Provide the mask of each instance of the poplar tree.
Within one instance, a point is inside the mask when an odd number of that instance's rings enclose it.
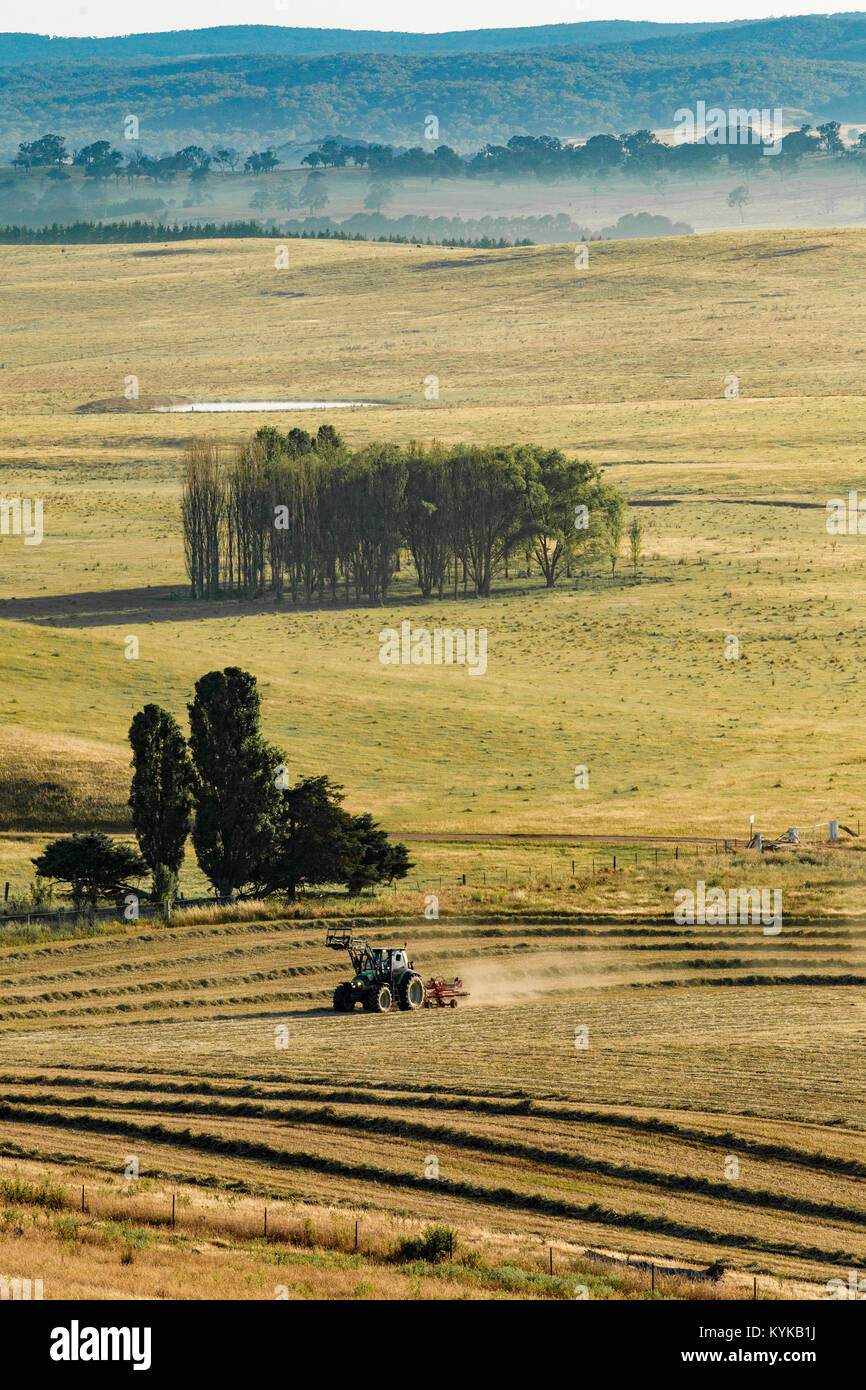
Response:
[[[264,867],[273,851],[275,827],[280,818],[282,792],[278,786],[281,755],[265,743],[260,732],[260,697],[255,677],[237,667],[207,673],[196,682],[194,700],[190,706],[190,747],[194,770],[195,820],[193,842],[199,865],[220,896],[230,899],[246,885],[262,881]]]
[[[129,800],[133,826],[142,856],[153,874],[153,897],[168,909],[177,897],[179,872],[184,858],[192,801],[193,772],[187,744],[173,714],[155,704],[148,704],[133,718],[128,735],[132,749],[134,770]]]

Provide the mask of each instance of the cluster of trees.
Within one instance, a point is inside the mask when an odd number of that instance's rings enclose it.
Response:
[[[401,176],[456,177],[466,172],[467,162],[451,147],[441,143],[431,150],[421,147],[399,150],[392,146],[361,141],[350,142],[330,137],[321,142],[316,150],[311,151],[301,162],[314,168],[341,168],[351,164],[377,172],[388,171]]]
[[[763,142],[748,128],[742,143],[716,144],[705,140],[668,144],[660,140],[649,128],[618,135],[597,133],[579,145],[552,135],[515,135],[503,145],[489,143],[472,155],[462,157],[444,143],[429,151],[420,146],[401,151],[389,145],[344,142],[330,137],[301,161],[315,168],[341,168],[350,164],[367,167],[377,178],[396,176],[419,176],[431,179],[460,176],[517,179],[533,176],[553,180],[565,177],[596,177],[618,171],[639,176],[661,172],[693,174],[710,168],[724,158],[730,163],[749,164],[763,157]],[[861,157],[866,150],[866,132],[861,133],[855,151],[845,147],[839,121],[828,121],[814,129],[807,124],[783,137],[779,157],[784,169],[806,157],[818,154]]]
[[[320,239],[374,241],[404,244],[422,241],[426,244],[485,249],[535,244],[531,239],[489,235],[450,237],[412,235],[403,230],[413,219],[394,221],[382,217],[371,218],[366,230],[343,229],[342,225],[326,218],[304,223],[280,222],[278,227],[271,221],[266,225],[257,221],[176,223],[135,221],[122,223],[83,221],[59,223],[35,227],[14,223],[0,227],[0,244],[107,244],[260,237],[272,238],[276,233],[307,239]],[[448,219],[449,227],[460,226],[460,219]],[[586,241],[594,238],[581,232],[579,240]],[[541,223],[558,221],[551,219],[537,219]],[[573,232],[566,235],[566,241],[578,233]],[[497,224],[511,219],[494,219]],[[474,224],[466,223],[467,232]],[[558,235],[549,240],[562,240]]]
[[[177,898],[179,877],[190,832],[198,864],[220,898],[285,896],[293,900],[300,886],[344,884],[352,895],[371,885],[404,877],[411,865],[405,845],[392,843],[369,814],[352,815],[343,808],[341,789],[324,776],[302,778],[290,787],[284,755],[264,740],[260,726],[260,696],[254,675],[233,666],[199,678],[189,710],[190,735],[187,741],[172,713],[152,703],[135,715],[129,731],[134,771],[129,802],[139,850],[98,833],[54,840],[33,863],[38,876],[67,883],[76,907],[95,906],[101,896],[120,902],[148,871],[152,879],[151,896],[168,910]]]
[[[635,214],[624,214],[618,218],[617,222],[601,229],[594,239],[608,240],[688,235],[693,234],[694,229],[690,224],[680,221],[673,221],[664,215],[643,212]],[[584,237],[583,240],[593,239]]]
[[[513,246],[593,240],[593,233],[564,213],[517,217],[511,216],[469,218],[407,214],[392,219],[382,213],[366,212],[353,214],[338,221],[325,217],[315,217],[297,221],[280,219],[280,227],[286,235],[302,235],[304,231],[340,232],[343,236],[373,239],[385,236],[441,245],[472,245],[482,247]]]
[[[493,576],[514,558],[538,567],[549,588],[579,560],[607,554],[615,571],[623,534],[626,501],[591,462],[567,458],[558,450],[529,445],[400,447],[392,443],[374,443],[357,452],[350,451],[331,426],[324,425],[314,437],[299,428],[285,433],[263,426],[227,465],[213,441],[196,441],[188,447],[182,503],[182,522],[187,570],[194,599],[214,599],[231,592],[250,598],[268,590],[310,603],[315,599],[384,601],[395,572],[411,557],[421,594],[489,594]]]
[[[219,147],[210,152],[199,145],[191,144],[173,153],[154,158],[137,147],[125,155],[104,138],[85,145],[70,155],[64,136],[49,133],[31,142],[21,142],[11,165],[27,172],[42,168],[58,172],[66,165],[80,166],[86,176],[97,180],[125,177],[129,181],[146,178],[156,183],[170,183],[179,175],[187,174],[192,180],[203,180],[212,169],[234,173],[243,160],[243,172],[258,175],[271,172],[278,167],[279,161],[273,149],[250,152],[246,159],[233,147]]]
[[[672,173],[694,174],[710,169],[724,158],[729,163],[748,165],[763,158],[763,142],[745,131],[741,143],[717,144],[704,140],[667,144],[647,128],[621,134],[595,134],[579,145],[552,135],[514,135],[503,145],[488,143],[471,155],[461,155],[448,145],[402,149],[389,145],[327,138],[301,161],[313,171],[300,193],[299,204],[315,212],[327,203],[327,195],[315,174],[352,165],[367,168],[374,177],[367,205],[374,211],[381,210],[391,178],[420,176],[425,178],[488,177],[504,180],[533,176],[551,180],[567,177],[597,177],[615,172],[651,177]],[[66,178],[64,165],[82,166],[86,177],[98,180],[121,177],[167,183],[184,174],[194,181],[204,180],[212,171],[258,175],[273,173],[281,163],[274,148],[250,152],[245,158],[233,147],[206,148],[194,144],[156,159],[137,149],[125,156],[105,140],[92,141],[70,156],[63,136],[52,133],[21,144],[12,165],[21,169],[47,168],[56,176]],[[813,129],[808,123],[782,137],[778,168],[791,168],[805,157],[823,155],[861,159],[866,153],[866,132],[861,133],[855,149],[845,146],[839,121],[829,120]]]
[[[120,223],[81,221],[66,224],[54,223],[49,226],[34,228],[14,224],[0,228],[0,244],[43,244],[138,243],[210,239],[219,239],[273,236],[273,230],[265,228],[257,221],[241,221],[226,223],[169,224],[137,221]]]
[[[616,223],[593,234],[564,214],[519,218],[434,218],[406,215],[394,220],[380,214],[357,214],[338,222],[324,216],[303,221],[269,219],[265,224],[257,221],[182,223],[132,221],[122,223],[82,221],[34,227],[15,224],[0,227],[0,244],[40,244],[130,243],[174,240],[244,238],[280,235],[301,238],[372,241],[491,249],[567,242],[692,234],[692,225],[655,214],[624,214]],[[745,185],[728,195],[731,206],[751,200]],[[130,206],[113,211],[144,211]],[[156,203],[155,211],[164,206]]]

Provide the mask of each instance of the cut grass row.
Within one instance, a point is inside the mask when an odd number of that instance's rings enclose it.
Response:
[[[152,1097],[120,1098],[105,1092],[76,1095],[14,1089],[0,1099],[0,1114],[29,1123],[34,1105],[51,1111],[58,1108],[119,1116],[161,1114],[172,1117],[233,1121],[250,1119],[266,1122],[269,1132],[282,1126],[336,1129],[355,1140],[368,1134],[416,1142],[438,1152],[459,1149],[526,1164],[536,1172],[540,1168],[606,1177],[639,1189],[651,1188],[712,1198],[723,1204],[789,1212],[866,1229],[866,1212],[853,1180],[846,1202],[819,1201],[799,1193],[773,1191],[750,1184],[718,1181],[698,1173],[680,1173],[599,1158],[551,1146],[550,1129],[546,1130],[547,1145],[531,1142],[526,1125],[508,1126],[502,1135],[456,1128],[452,1122],[444,1123],[432,1106],[428,1120],[414,1108],[412,1119],[348,1110],[335,1111],[331,1104],[318,1107],[240,1102]],[[717,1157],[712,1170],[718,1172],[722,1163]],[[261,1134],[263,1126],[249,1126]],[[573,1141],[581,1136],[563,1135]]]
[[[0,1181],[0,1247],[9,1278],[21,1269],[40,1270],[45,1298],[120,1297],[296,1297],[573,1298],[578,1294],[591,1299],[738,1297],[738,1286],[733,1279],[694,1280],[683,1270],[657,1268],[652,1279],[641,1269],[609,1267],[561,1241],[556,1242],[556,1274],[549,1273],[547,1249],[540,1253],[537,1241],[477,1228],[423,1227],[404,1218],[319,1206],[270,1202],[266,1235],[262,1200],[206,1194],[202,1189],[173,1183],[171,1193],[151,1180],[120,1183],[97,1170],[84,1171],[87,1212],[80,1211],[79,1190],[55,1164],[44,1178],[45,1165],[0,1162],[16,1176]],[[413,1253],[433,1249],[432,1232],[447,1234],[451,1256]],[[768,1296],[785,1297],[787,1292],[775,1282]],[[22,1167],[35,1176],[33,1181],[18,1176]]]
[[[789,929],[790,939],[761,936],[759,927],[732,929],[730,942],[690,941],[686,932],[647,932],[651,939],[636,940],[614,928],[575,928],[576,940],[565,933],[535,935],[532,921],[516,929],[490,928],[484,940],[451,932],[446,922],[412,946],[422,972],[459,973],[482,1002],[492,995],[545,993],[578,983],[594,989],[623,986],[638,990],[713,987],[817,985],[848,988],[863,982],[864,948],[857,928],[824,940],[820,931],[800,939],[797,928]],[[320,940],[298,942],[289,929],[284,943],[267,932],[264,941],[248,930],[243,944],[222,950],[223,933],[211,935],[212,950],[186,955],[180,947],[172,960],[147,955],[155,936],[120,936],[107,947],[103,936],[89,942],[74,970],[45,970],[46,960],[69,961],[70,946],[11,951],[4,956],[5,973],[0,982],[0,1029],[48,1018],[74,1026],[109,1015],[117,1020],[158,1015],[169,1019],[180,1011],[205,1017],[215,1005],[237,1016],[258,1006],[290,1010],[313,1004],[327,1011],[334,984],[345,977],[347,966],[323,951]],[[295,963],[285,964],[287,950]],[[254,960],[261,968],[248,970]]]
[[[49,1072],[0,1074],[0,1086],[50,1086],[81,1091],[89,1085],[106,1095],[134,1093],[177,1097],[194,1101],[199,1098],[232,1099],[256,1102],[311,1101],[348,1106],[367,1106],[415,1113],[430,1108],[468,1118],[521,1122],[530,1128],[542,1120],[548,1133],[552,1126],[579,1124],[581,1136],[590,1128],[639,1134],[655,1144],[661,1137],[684,1144],[739,1153],[755,1159],[779,1162],[808,1170],[855,1178],[866,1177],[866,1163],[848,1153],[807,1150],[761,1137],[756,1138],[724,1129],[699,1128],[658,1115],[590,1109],[563,1102],[553,1103],[528,1099],[513,1100],[484,1093],[454,1095],[439,1090],[434,1097],[421,1086],[385,1090],[382,1086],[352,1087],[257,1081],[233,1081],[223,1078],[177,1079],[153,1067],[131,1065],[122,1071],[108,1064],[86,1068],[69,1064],[71,1074],[64,1073],[60,1062]],[[837,1136],[836,1144],[850,1146],[851,1134]],[[835,1139],[831,1130],[821,1135],[827,1143]]]
[[[403,936],[414,951],[427,952],[458,947],[472,953],[509,952],[532,949],[593,950],[609,946],[639,953],[660,951],[707,952],[764,948],[767,954],[787,949],[859,949],[866,938],[866,917],[830,918],[821,923],[782,914],[781,929],[764,931],[760,921],[686,924],[674,922],[672,913],[642,920],[626,914],[598,918],[564,907],[552,915],[549,910],[475,913],[443,912],[433,923],[415,903],[416,911],[380,917],[353,916],[351,929],[375,943]],[[3,940],[0,969],[7,984],[21,971],[39,978],[38,965],[49,962],[76,968],[47,973],[46,978],[93,978],[106,970],[121,973],[143,963],[151,970],[167,969],[174,962],[192,970],[211,963],[227,966],[290,959],[292,969],[305,970],[311,963],[325,975],[341,969],[340,959],[324,949],[325,928],[338,918],[311,915],[307,909],[281,910],[277,904],[244,903],[233,909],[213,909],[188,925],[180,913],[170,923],[102,922],[88,936],[68,941],[46,922],[41,937],[23,942]]]
[[[834,945],[839,957],[820,955],[835,943],[814,942],[784,943],[784,954],[774,953],[762,945],[742,944],[743,958],[716,954],[731,949],[731,944],[714,946],[697,943],[636,943],[615,941],[604,943],[559,945],[558,961],[577,961],[601,975],[622,971],[622,960],[616,965],[604,964],[613,949],[635,956],[638,966],[648,972],[668,971],[667,983],[676,983],[676,971],[710,968],[721,970],[747,966],[825,969],[834,968],[842,980],[853,969],[863,969],[865,948],[844,941]],[[161,968],[173,972],[163,976],[158,971],[151,980],[133,984],[119,983],[107,967],[100,967],[91,978],[104,982],[89,988],[69,988],[81,978],[78,971],[71,981],[64,971],[58,975],[23,972],[2,981],[3,1019],[11,1006],[36,1002],[63,1003],[92,999],[104,1001],[107,1007],[112,1000],[170,990],[203,992],[216,986],[219,978],[212,974],[190,981],[178,979],[176,962]],[[221,988],[265,981],[278,983],[315,976],[321,997],[327,1000],[330,988],[345,976],[345,969],[323,970],[314,963],[245,974],[229,972],[218,982]],[[461,962],[497,962],[506,965],[527,954],[518,947],[509,950],[500,944],[486,952],[464,947],[433,947],[430,952],[440,974],[443,966]],[[555,967],[549,966],[550,983],[555,985]],[[211,971],[217,968],[217,961],[209,961]],[[544,960],[542,953],[536,953],[536,960]]]
[[[761,1210],[759,1230],[733,1228],[732,1206],[706,1197],[683,1203],[668,1195],[664,1212],[633,1210],[637,1194],[626,1186],[614,1207],[595,1201],[582,1203],[556,1193],[574,1192],[574,1180],[544,1183],[513,1159],[497,1165],[486,1158],[480,1166],[465,1165],[466,1177],[439,1177],[436,1188],[446,1200],[478,1207],[543,1214],[565,1223],[604,1227],[608,1231],[638,1232],[724,1250],[752,1252],[765,1257],[776,1255],[830,1265],[855,1265],[863,1243],[849,1223],[804,1211],[778,1218],[765,1208]],[[365,1139],[362,1149],[350,1144],[340,1141],[330,1152],[288,1148],[235,1134],[177,1128],[165,1123],[148,1124],[108,1115],[49,1114],[36,1108],[3,1105],[4,1121],[14,1126],[45,1126],[53,1133],[85,1132],[120,1138],[134,1154],[144,1142],[184,1153],[204,1151],[221,1159],[248,1161],[271,1172],[281,1169],[357,1184],[382,1185],[410,1200],[413,1193],[430,1191],[430,1182],[420,1163],[414,1171],[394,1165],[396,1156]],[[489,1185],[508,1174],[509,1184]],[[616,1195],[608,1189],[607,1202]],[[801,1239],[790,1239],[795,1230]]]

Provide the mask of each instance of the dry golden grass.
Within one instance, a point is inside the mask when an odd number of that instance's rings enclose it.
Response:
[[[589,271],[576,272],[568,246],[482,252],[361,244],[292,242],[290,271],[276,272],[269,242],[207,243],[169,247],[3,248],[12,331],[3,353],[7,437],[0,462],[4,491],[46,496],[46,541],[31,549],[4,539],[0,556],[4,742],[19,768],[37,746],[22,800],[48,822],[57,798],[39,793],[65,755],[73,812],[83,824],[91,785],[105,824],[126,814],[125,734],[134,710],[154,698],[182,716],[194,679],[218,659],[254,669],[265,691],[264,726],[299,772],[327,770],[348,786],[353,807],[373,807],[395,830],[527,829],[742,834],[752,812],[767,832],[861,813],[861,775],[855,752],[863,694],[855,650],[863,581],[857,536],[835,542],[824,532],[824,501],[855,486],[862,470],[864,375],[861,305],[849,286],[865,251],[860,231],[757,233],[593,246]],[[588,575],[550,595],[520,577],[485,603],[421,603],[399,582],[387,608],[298,612],[268,602],[201,607],[186,603],[177,511],[182,444],[206,431],[232,443],[260,423],[291,424],[296,417],[78,414],[79,405],[121,394],[128,373],[149,393],[205,398],[354,396],[392,401],[386,409],[329,415],[356,445],[374,437],[537,440],[593,457],[633,500],[672,503],[641,510],[647,531],[641,584]],[[379,629],[409,614],[416,623],[487,626],[491,665],[482,681],[445,671],[385,670],[377,663]],[[422,380],[433,371],[440,379],[440,401],[424,402]],[[741,660],[724,660],[726,634],[740,636]],[[574,790],[574,765],[590,767],[590,789]],[[740,377],[740,400],[722,398],[728,373]],[[123,659],[127,634],[140,637],[140,659]],[[20,796],[0,804],[7,825],[20,814]]]
[[[629,1266],[625,1252],[604,1250],[596,1256],[561,1238],[542,1243],[536,1238],[471,1226],[453,1234],[453,1253],[442,1262],[398,1257],[399,1242],[424,1236],[421,1221],[368,1210],[279,1202],[214,1193],[180,1183],[169,1187],[147,1179],[117,1179],[81,1166],[72,1182],[68,1171],[57,1166],[0,1159],[0,1270],[5,1278],[41,1279],[43,1298],[334,1299],[574,1298],[582,1285],[588,1298],[608,1300],[644,1298],[716,1300],[749,1297],[754,1281],[731,1271],[711,1280],[690,1279],[685,1272],[697,1265],[663,1265],[655,1270]],[[810,1282],[762,1277],[761,1298],[821,1297],[822,1288]],[[36,1199],[16,1195],[29,1187]],[[50,1195],[51,1209],[38,1205]]]
[[[766,938],[759,927],[698,928],[554,919],[424,919],[371,925],[373,940],[408,939],[421,973],[459,973],[472,992],[467,1007],[386,1017],[334,1015],[329,996],[347,963],[323,948],[323,925],[293,920],[194,921],[168,928],[145,925],[76,942],[10,947],[0,957],[0,1092],[6,1157],[73,1164],[116,1178],[132,1153],[144,1178],[330,1207],[402,1210],[407,1219],[478,1228],[703,1265],[719,1260],[732,1270],[821,1283],[864,1257],[866,1214],[862,1199],[866,1113],[852,1059],[859,1025],[858,987],[866,952],[862,923],[786,924],[780,938]],[[440,1180],[425,1175],[432,1156]],[[589,1047],[575,1046],[584,1027]]]
[[[107,749],[104,743],[69,736],[61,737],[20,727],[0,729],[0,764],[3,770],[3,783],[0,798],[0,825],[9,824],[19,829],[65,829],[74,824],[97,828],[112,827],[127,820],[128,812],[121,793],[130,776],[130,759],[123,748]],[[38,769],[38,782],[34,776],[34,768]]]

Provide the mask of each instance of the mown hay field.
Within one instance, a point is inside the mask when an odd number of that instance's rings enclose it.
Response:
[[[120,1181],[132,1155],[141,1177],[167,1191],[175,1183],[324,1208],[448,1223],[460,1232],[512,1233],[535,1260],[554,1239],[576,1260],[589,1248],[705,1267],[719,1260],[743,1286],[746,1275],[805,1282],[814,1297],[866,1251],[866,1111],[854,1057],[862,1041],[866,937],[861,923],[792,926],[773,939],[751,924],[720,929],[484,917],[370,925],[372,940],[408,940],[421,973],[460,974],[472,992],[467,1005],[385,1016],[333,1014],[329,999],[348,962],[323,948],[323,923],[241,920],[121,930],[82,941],[7,947],[0,961],[0,1079],[3,1171],[23,1162],[84,1174],[83,1181]]]
[[[266,733],[284,747],[293,773],[327,771],[348,787],[352,808],[371,807],[395,830],[537,830],[742,834],[751,813],[768,833],[837,816],[849,824],[861,808],[859,617],[863,586],[862,536],[828,537],[824,503],[862,480],[866,424],[862,302],[849,289],[866,251],[860,231],[733,233],[653,242],[593,244],[588,269],[576,270],[571,247],[482,250],[291,241],[288,270],[276,270],[270,241],[131,247],[4,248],[3,434],[0,475],[4,495],[45,496],[46,536],[38,548],[0,539],[2,827],[123,824],[126,813],[126,731],[133,711],[154,698],[182,716],[195,677],[216,664],[241,663],[262,681]],[[269,602],[192,605],[186,599],[178,510],[184,441],[211,431],[229,446],[261,423],[317,425],[327,418],[356,446],[376,437],[540,441],[596,460],[632,501],[646,531],[638,584],[624,558],[612,583],[598,565],[549,593],[514,567],[489,600],[422,602],[402,573],[386,606],[301,610]],[[488,672],[479,679],[461,670],[381,667],[378,632],[407,618],[418,625],[488,628]],[[147,399],[366,399],[387,402],[379,409],[287,415],[170,416],[138,411],[79,412],[95,402],[120,403],[129,376]],[[575,766],[589,767],[589,788],[574,790]],[[438,377],[439,400],[424,400],[424,380]],[[739,399],[724,399],[725,379],[738,376]],[[139,659],[125,659],[127,636],[139,637]],[[741,643],[739,660],[724,657],[731,634]]]

